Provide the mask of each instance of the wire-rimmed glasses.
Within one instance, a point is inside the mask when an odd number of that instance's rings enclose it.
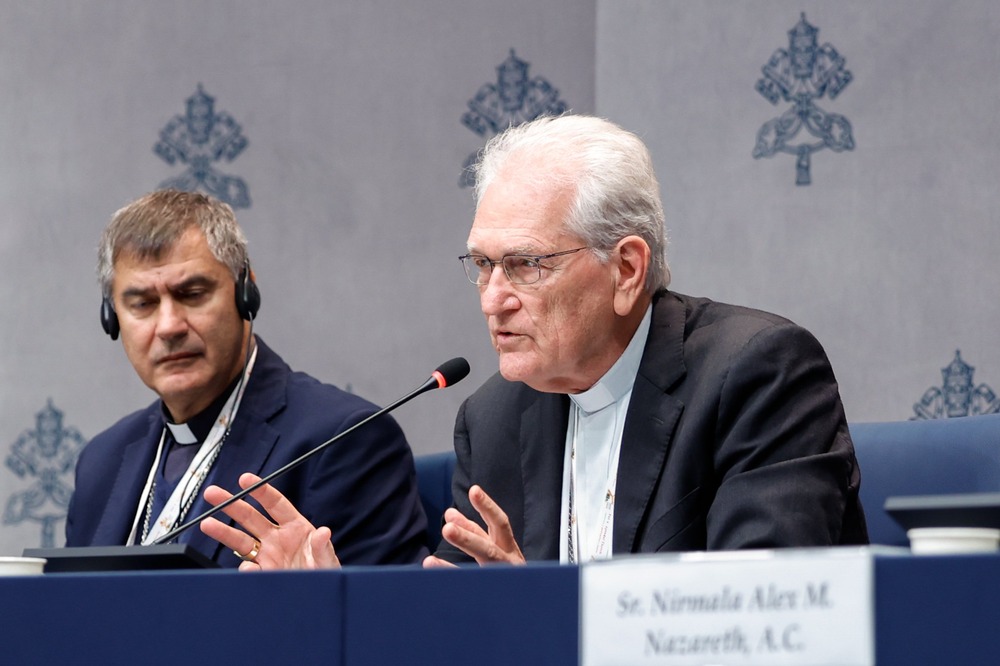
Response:
[[[589,248],[585,246],[573,249],[541,255],[513,254],[504,255],[500,260],[493,260],[483,255],[477,254],[468,254],[458,257],[463,265],[469,280],[474,284],[480,286],[488,284],[494,267],[499,264],[503,266],[504,271],[510,281],[515,284],[524,285],[538,282],[541,278],[541,272],[543,268],[550,268],[542,264],[545,260],[578,252]]]

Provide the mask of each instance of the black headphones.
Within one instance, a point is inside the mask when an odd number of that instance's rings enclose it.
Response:
[[[249,260],[247,259],[236,281],[235,290],[235,301],[237,310],[242,319],[249,321],[255,319],[261,303],[260,291],[250,274]],[[114,341],[118,339],[120,331],[120,324],[110,297],[104,296],[101,303],[100,312],[100,317],[102,328]]]
[[[251,278],[249,259],[245,259],[243,267],[236,282],[235,293],[235,299],[237,310],[243,320],[250,321],[255,319],[261,303],[261,297],[259,289],[252,277]]]

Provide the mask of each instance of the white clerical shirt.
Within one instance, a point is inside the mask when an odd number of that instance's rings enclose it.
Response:
[[[567,563],[610,558],[612,553],[614,502],[619,454],[627,409],[649,331],[652,309],[650,305],[625,351],[603,377],[587,391],[569,396],[571,400],[565,452],[561,516],[560,562]]]

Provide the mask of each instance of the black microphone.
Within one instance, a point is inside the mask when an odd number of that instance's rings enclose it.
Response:
[[[298,466],[312,456],[378,417],[389,412],[421,394],[431,390],[453,385],[466,377],[471,370],[466,358],[456,357],[440,365],[421,386],[402,397],[299,457],[264,477],[249,487],[233,495],[228,499],[211,508],[195,518],[175,528],[152,542],[152,546],[168,543],[185,530],[220,511],[224,508],[246,496],[266,483]]]

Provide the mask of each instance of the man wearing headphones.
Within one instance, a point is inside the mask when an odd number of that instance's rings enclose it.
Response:
[[[141,380],[160,397],[152,405],[125,417],[89,442],[80,456],[66,526],[66,546],[151,544],[187,519],[209,509],[200,490],[209,483],[236,490],[241,472],[267,475],[378,410],[372,403],[289,368],[252,330],[261,299],[249,263],[246,240],[229,205],[198,193],[164,190],[147,195],[118,210],[103,233],[98,258],[98,275],[103,295],[100,321],[112,339],[121,338],[125,353]],[[330,526],[338,557],[344,564],[417,563],[427,552],[423,542],[426,523],[417,491],[411,451],[397,423],[385,416],[282,476],[273,482],[315,524]],[[259,545],[244,553],[230,551],[197,529],[188,529],[177,538],[226,567],[255,559]]]

